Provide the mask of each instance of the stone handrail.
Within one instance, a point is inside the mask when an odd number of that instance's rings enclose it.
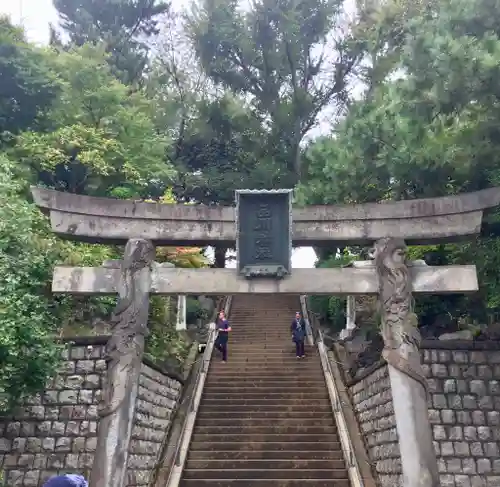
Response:
[[[187,456],[200,403],[204,387],[205,382],[209,368],[217,332],[215,323],[210,323],[210,330],[205,350],[202,358],[202,362],[191,397],[187,416],[184,422],[175,455],[175,461],[169,475],[166,487],[178,487]],[[232,301],[232,297],[228,296],[225,304],[224,311],[228,317]]]
[[[316,343],[319,353],[322,367],[334,416],[338,429],[341,446],[346,463],[351,487],[373,487],[364,482],[353,445],[350,437],[349,430],[343,409],[344,405],[341,400],[339,392],[323,340],[321,331],[319,326],[312,327],[306,296],[302,295],[300,298],[302,311],[308,334],[309,343],[313,345],[313,334],[316,339]]]

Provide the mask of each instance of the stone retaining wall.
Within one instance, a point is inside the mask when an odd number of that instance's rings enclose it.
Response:
[[[136,403],[135,418],[129,450],[129,455],[127,468],[128,486],[135,486],[148,485],[151,473],[159,460],[162,445],[169,428],[172,413],[177,405],[182,388],[181,383],[169,377],[148,365],[143,364],[141,372],[138,395]]]
[[[360,379],[349,388],[352,402],[366,446],[369,457],[382,487],[396,487],[402,484],[401,464],[398,440],[387,366],[383,364],[366,371]]]
[[[500,487],[500,344],[492,342],[478,342],[474,344],[470,342],[438,343],[427,342],[422,355],[424,369],[427,374],[430,394],[429,405],[429,414],[433,429],[434,442],[443,487]]]
[[[429,386],[429,412],[442,487],[500,487],[500,342],[434,341],[429,340],[422,343],[422,359]],[[348,388],[370,458],[382,486],[402,486],[401,465],[387,368],[386,364],[378,364],[359,374]]]
[[[89,339],[79,339],[64,352],[64,360],[59,374],[48,386],[45,392],[32,399],[11,418],[0,422],[0,465],[5,483],[8,487],[39,487],[48,478],[59,473],[81,473],[88,479],[91,470],[97,441],[98,418],[97,405],[100,399],[106,366],[104,358],[104,347],[107,337],[96,337]],[[181,382],[169,377],[149,364],[143,364],[128,463],[127,477],[129,486],[143,485],[147,484],[169,426],[170,415],[176,404],[182,388]]]

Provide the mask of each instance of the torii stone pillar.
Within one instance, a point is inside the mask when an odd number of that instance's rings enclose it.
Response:
[[[412,290],[412,282],[406,258],[407,247],[402,239],[384,238],[376,242],[371,252],[379,280],[379,301],[381,317],[381,332],[384,342],[383,358],[387,361],[401,457],[404,487],[439,487],[440,483],[427,406],[427,382],[422,369],[419,347],[421,338],[419,333],[417,316],[413,313]]]
[[[102,402],[98,409],[100,419],[98,427],[98,439],[93,466],[90,477],[90,487],[123,487],[126,483],[126,473],[129,443],[131,434],[145,339],[147,329],[152,266],[155,256],[155,249],[151,241],[140,239],[130,239],[125,248],[124,259],[120,263],[120,279],[117,283],[119,298],[111,318],[112,335],[106,346],[107,372]]]
[[[186,295],[178,295],[177,311],[176,328],[179,331],[187,329],[187,312],[186,305],[187,307],[186,299]]]

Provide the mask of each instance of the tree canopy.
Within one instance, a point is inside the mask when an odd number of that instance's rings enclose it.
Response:
[[[109,55],[107,59],[115,75],[126,84],[136,84],[141,82],[142,76],[148,64],[149,45],[147,40],[158,33],[158,25],[159,17],[169,10],[169,3],[155,0],[52,0],[60,16],[60,25],[69,38],[69,45],[81,46],[85,44],[102,44]],[[61,44],[61,39],[53,29],[53,44]]]
[[[495,80],[499,66],[500,41],[498,28],[492,22],[491,2],[480,0],[470,2],[460,1],[442,1],[414,8],[399,28],[397,42],[380,44],[371,42],[374,31],[382,38],[393,35],[394,25],[379,22],[392,18],[388,13],[395,7],[393,2],[370,4],[372,24],[365,41],[370,55],[362,74],[371,73],[364,95],[351,104],[345,118],[335,125],[332,135],[315,140],[307,149],[305,158],[309,177],[301,183],[299,191],[301,203],[352,203],[432,197],[482,189],[498,184],[498,92]],[[484,321],[490,313],[495,313],[498,305],[498,274],[490,267],[497,262],[496,211],[488,216],[484,235],[468,244],[417,248],[411,251],[416,256],[424,256],[428,261],[443,264],[476,263],[479,271],[482,299],[474,298],[457,309],[456,299],[439,298],[441,302],[449,305],[446,311],[455,316],[462,313]],[[390,69],[385,69],[382,79],[376,63],[381,62],[387,67],[385,56],[391,51]],[[429,314],[430,321],[443,311],[442,305]]]

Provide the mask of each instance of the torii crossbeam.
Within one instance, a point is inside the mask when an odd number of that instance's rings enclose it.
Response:
[[[359,268],[294,269],[292,274],[280,280],[275,280],[266,278],[249,280],[237,275],[234,269],[184,269],[165,267],[160,264],[152,264],[150,294],[169,295],[189,294],[194,295],[278,294],[295,294],[318,295],[332,294],[341,295],[366,295],[378,293],[379,285],[376,270],[372,262],[366,261],[366,267]],[[114,261],[101,267],[69,267],[59,266],[55,268],[52,287],[52,292],[89,295],[109,295],[117,293],[121,278],[120,261]],[[435,266],[415,265],[410,262],[409,266],[411,277],[413,293],[422,294],[438,294],[474,292],[479,290],[475,265],[461,266]]]

